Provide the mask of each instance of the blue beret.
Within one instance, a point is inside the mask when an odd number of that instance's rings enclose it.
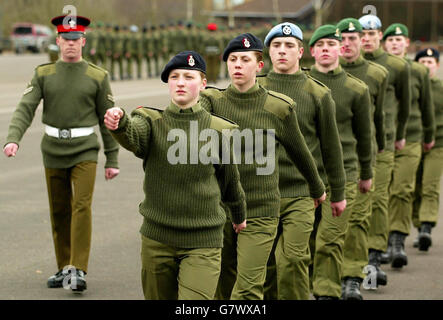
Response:
[[[435,58],[438,63],[439,59],[439,55],[440,57],[439,51],[434,48],[427,48],[417,52],[415,59],[415,61],[418,61],[420,58],[425,57],[431,57]]]
[[[269,47],[272,40],[276,37],[294,37],[300,40],[303,40],[303,34],[300,28],[294,24],[292,23],[287,22],[283,22],[273,27],[270,31],[265,38],[264,42],[265,46]]]
[[[372,30],[381,29],[382,25],[381,21],[380,20],[377,16],[370,14],[363,16],[359,19],[359,21],[362,26],[364,30]]]
[[[206,64],[204,60],[201,55],[196,52],[192,51],[183,51],[174,56],[166,65],[164,69],[161,74],[161,80],[166,83],[168,82],[169,73],[175,69],[182,69],[195,70],[200,71],[206,74]]]
[[[223,61],[227,61],[228,57],[231,52],[254,51],[263,52],[263,44],[261,40],[254,35],[250,33],[243,33],[230,41],[224,51],[223,56]]]

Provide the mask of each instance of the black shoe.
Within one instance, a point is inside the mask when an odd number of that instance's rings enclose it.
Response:
[[[387,285],[387,276],[385,272],[380,268],[381,255],[381,251],[370,249],[369,252],[369,265],[371,265],[375,268],[376,276],[376,288],[380,285]]]
[[[87,286],[85,278],[86,273],[83,271],[78,269],[74,271],[76,272],[72,274],[71,274],[70,278],[68,282],[72,291],[75,293],[80,293],[87,289]]]
[[[345,278],[345,288],[343,293],[342,294],[342,299],[345,300],[363,300],[363,298],[360,291],[360,287],[362,280],[363,279],[357,278],[347,277],[349,278]]]
[[[432,224],[427,222],[423,222],[421,225],[420,230],[418,237],[418,247],[420,251],[428,251],[429,248],[432,244],[431,232],[432,228]]]
[[[49,277],[47,283],[47,287],[50,288],[59,288],[63,287],[63,281],[67,275],[67,273],[63,270],[59,270],[57,273]]]
[[[404,250],[404,243],[406,236],[407,235],[400,232],[395,231],[393,232],[392,233],[392,258],[391,267],[394,268],[402,268],[402,267],[407,265],[408,262],[406,253]]]
[[[388,241],[387,251],[386,252],[382,252],[380,256],[380,263],[383,264],[387,264],[391,263],[392,259],[392,236],[393,235],[389,234]]]

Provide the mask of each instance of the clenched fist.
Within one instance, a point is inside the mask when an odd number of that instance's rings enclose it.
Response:
[[[116,130],[118,127],[120,119],[122,118],[124,114],[123,110],[117,107],[114,107],[107,110],[104,117],[104,123],[106,127],[110,130]]]
[[[14,157],[16,154],[18,150],[18,145],[15,143],[8,143],[4,148],[3,150],[4,154],[8,157]]]

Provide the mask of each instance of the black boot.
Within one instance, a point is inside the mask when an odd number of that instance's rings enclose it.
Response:
[[[420,251],[428,251],[429,248],[432,244],[431,232],[432,228],[432,224],[428,222],[424,222],[421,224],[420,231],[418,237],[418,247]]]
[[[369,249],[369,265],[372,265],[376,270],[376,286],[383,285],[383,286],[387,284],[387,277],[386,273],[382,270],[380,269],[381,251],[376,250],[372,249]]]
[[[362,282],[362,279],[358,278],[348,277],[344,279],[344,291],[342,292],[342,296],[341,296],[343,300],[363,300],[363,298],[360,291],[360,286]]]
[[[391,267],[394,268],[401,268],[406,265],[407,265],[407,256],[405,251],[404,250],[404,243],[406,236],[406,234],[397,231],[393,231],[392,234],[392,258]]]
[[[391,262],[392,260],[392,236],[393,235],[389,234],[388,241],[387,251],[386,252],[382,252],[380,256],[380,263],[383,264],[387,264]]]

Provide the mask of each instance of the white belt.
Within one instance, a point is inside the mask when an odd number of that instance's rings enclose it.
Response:
[[[58,138],[62,139],[66,139],[79,137],[91,135],[93,132],[94,134],[94,128],[92,127],[70,128],[72,129],[60,129],[47,125],[45,127],[45,131],[47,135]]]

